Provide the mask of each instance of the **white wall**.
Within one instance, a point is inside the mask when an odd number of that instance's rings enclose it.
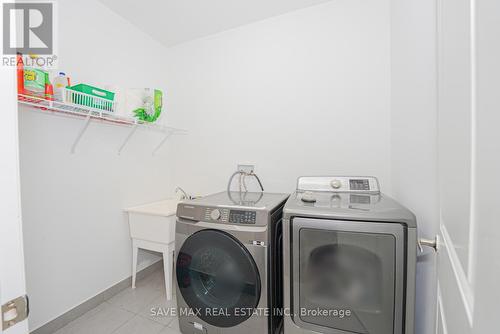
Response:
[[[153,158],[151,152],[162,138],[160,134],[138,131],[120,157],[117,150],[128,133],[128,128],[92,123],[74,154],[70,155],[70,147],[84,121],[40,114],[23,107],[20,111],[20,141],[22,193],[27,280],[27,286],[31,304],[30,329],[33,330],[125,278],[131,275],[131,255],[127,224],[121,210],[125,207],[164,198],[172,193],[167,170],[172,161],[162,150]],[[96,1],[59,1],[59,69],[66,71],[74,82],[121,85],[131,87],[163,87],[165,70],[163,59],[164,48],[117,15]],[[144,255],[142,265],[146,265],[157,258]]]
[[[392,0],[391,5],[391,115],[392,155],[391,159],[393,195],[417,215],[420,236],[431,238],[437,234],[439,208],[437,174],[437,110],[436,89],[437,85],[436,56],[436,2],[432,0]],[[419,257],[417,268],[417,297],[416,334],[434,333],[436,308],[436,270],[435,255],[426,250],[427,255]]]
[[[389,50],[390,17],[388,0],[338,0],[300,10],[180,45],[169,49],[166,81],[170,89],[170,97],[167,102],[168,109],[173,110],[172,118],[175,123],[190,129],[190,136],[172,139],[169,149],[177,162],[172,166],[172,178],[191,191],[201,193],[221,191],[239,162],[255,163],[267,191],[294,191],[297,176],[303,175],[346,174],[374,175],[380,178],[383,190],[390,193],[391,188],[390,167],[390,57]]]

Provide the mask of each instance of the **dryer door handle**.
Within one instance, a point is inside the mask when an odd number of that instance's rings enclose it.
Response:
[[[437,251],[438,253],[440,244],[439,243],[439,237],[437,234],[434,239],[435,240],[423,238],[418,239],[418,245],[420,253],[423,253],[423,246],[429,247],[433,249],[436,253]]]

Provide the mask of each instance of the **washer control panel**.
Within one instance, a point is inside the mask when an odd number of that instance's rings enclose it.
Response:
[[[229,217],[229,223],[238,224],[256,224],[256,220],[257,216],[255,211],[243,210],[230,210]]]
[[[256,224],[257,218],[257,212],[249,210],[230,209],[222,208],[209,208],[205,208],[204,220],[208,222],[214,222],[236,224]]]
[[[229,209],[215,208],[206,208],[205,211],[205,221],[224,222],[228,222]]]

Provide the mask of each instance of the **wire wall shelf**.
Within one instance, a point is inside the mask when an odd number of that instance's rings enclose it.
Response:
[[[186,130],[168,126],[162,124],[150,123],[138,120],[134,118],[118,115],[93,107],[72,103],[48,100],[40,97],[18,94],[18,103],[31,107],[35,110],[41,112],[54,115],[82,119],[84,123],[78,133],[71,147],[71,153],[74,153],[78,144],[88,127],[90,121],[95,121],[112,125],[129,127],[130,131],[119,148],[117,154],[121,153],[137,129],[143,129],[158,132],[164,134],[163,138],[153,151],[153,155],[160,149],[170,136],[175,135],[184,135],[188,133]]]

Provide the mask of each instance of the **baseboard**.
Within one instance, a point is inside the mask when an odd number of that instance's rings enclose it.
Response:
[[[30,332],[32,334],[52,334],[69,323],[113,296],[125,289],[131,286],[131,276],[116,284],[84,302],[51,321]],[[141,279],[159,269],[163,266],[163,261],[160,259],[147,267],[137,272],[137,279]]]

